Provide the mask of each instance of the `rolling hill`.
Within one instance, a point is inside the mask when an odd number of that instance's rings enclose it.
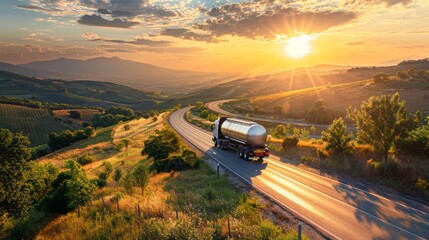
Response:
[[[59,78],[73,80],[82,79],[111,82],[128,86],[139,89],[164,92],[171,94],[188,93],[204,86],[212,86],[220,81],[227,81],[223,76],[210,73],[185,71],[159,67],[154,65],[133,61],[121,59],[117,57],[106,58],[106,57],[92,58],[94,59],[83,60],[63,58],[47,61],[37,61],[17,66],[28,70],[39,71],[36,76],[49,76],[48,73],[53,71],[59,75],[64,75]]]
[[[32,146],[35,146],[47,143],[49,134],[53,132],[60,132],[67,129],[70,130],[75,130],[81,128],[78,124],[68,124],[60,121],[56,121],[49,113],[47,109],[39,109],[7,104],[0,104],[0,128],[5,128],[10,130],[13,132],[22,132],[26,135],[28,135]]]
[[[243,97],[254,97],[309,88],[332,85],[351,83],[372,78],[375,74],[382,73],[386,73],[390,75],[394,75],[399,71],[413,69],[416,71],[429,69],[429,59],[424,59],[420,60],[412,60],[404,61],[396,65],[380,67],[359,67],[351,68],[343,66],[327,65],[320,65],[308,68],[300,68],[274,74],[243,78],[238,79],[202,89],[175,99],[164,102],[167,106],[171,101],[171,105],[177,102],[184,104],[194,103],[198,99],[205,101]]]
[[[155,108],[158,102],[164,100],[161,96],[153,93],[140,91],[129,87],[107,82],[87,81],[72,81],[32,78],[8,72],[0,71],[0,96],[4,96],[24,98],[32,98],[33,100],[55,102],[86,106],[93,106],[108,107],[114,105],[124,105],[139,110],[149,110]]]

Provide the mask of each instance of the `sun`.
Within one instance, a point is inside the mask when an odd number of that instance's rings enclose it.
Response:
[[[284,51],[289,57],[296,58],[301,58],[309,54],[312,50],[309,42],[315,38],[313,36],[305,35],[299,35],[301,36],[294,37],[286,40],[286,42],[284,46]]]

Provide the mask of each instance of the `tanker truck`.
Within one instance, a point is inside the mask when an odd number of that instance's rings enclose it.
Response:
[[[266,144],[267,132],[264,127],[254,122],[232,118],[221,117],[215,121],[213,127],[213,141],[215,147],[219,147],[224,150],[230,149],[238,151],[240,158],[244,159],[247,161],[252,160],[256,158],[262,161],[264,157],[269,157],[269,151]]]

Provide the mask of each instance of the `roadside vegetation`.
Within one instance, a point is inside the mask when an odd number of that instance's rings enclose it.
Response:
[[[109,131],[98,132],[97,136],[79,142],[81,149],[74,145],[34,161],[30,161],[31,150],[28,146],[28,139],[20,134],[14,134],[6,130],[0,131],[1,145],[1,174],[9,177],[0,183],[0,238],[13,239],[189,239],[225,239],[229,238],[242,239],[294,239],[297,232],[275,224],[266,217],[265,210],[266,206],[260,203],[245,191],[236,189],[225,177],[217,175],[196,153],[183,144],[178,136],[163,124],[166,113],[155,118],[137,119],[112,126]],[[3,149],[21,149],[10,154]],[[286,217],[281,222],[289,221]]]
[[[213,123],[219,116],[220,115],[210,110],[206,107],[205,107],[203,102],[197,102],[191,109],[190,111],[185,114],[185,117],[187,121],[197,126],[210,131]]]
[[[428,119],[423,118],[419,112],[412,114],[407,110],[405,102],[401,100],[398,93],[391,96],[385,95],[378,97],[372,97],[361,105],[359,109],[348,108],[349,117],[357,127],[357,134],[349,133],[342,118],[335,119],[327,130],[323,131],[321,140],[300,138],[297,132],[286,131],[287,127],[280,125],[274,129],[276,133],[269,139],[270,149],[276,151],[281,155],[317,168],[330,169],[358,177],[364,177],[396,188],[415,195],[428,196],[427,184],[429,179],[429,164],[427,160],[429,155],[429,126]]]

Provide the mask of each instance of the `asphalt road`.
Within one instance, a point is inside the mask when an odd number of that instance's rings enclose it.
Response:
[[[307,223],[313,226],[330,238],[339,239],[429,239],[429,207],[419,203],[373,189],[342,179],[335,180],[327,177],[322,173],[318,174],[301,169],[289,163],[284,159],[272,155],[262,163],[258,162],[247,162],[239,158],[236,152],[222,150],[213,146],[211,133],[200,129],[189,123],[184,119],[184,113],[190,109],[185,108],[172,113],[169,119],[170,124],[175,130],[192,144],[258,190],[279,204],[283,206]]]
[[[261,121],[273,123],[284,124],[291,124],[296,126],[309,127],[313,126],[322,128],[326,128],[330,126],[327,124],[314,124],[303,121],[287,119],[282,119],[266,118],[251,116],[246,116],[243,114],[237,114],[229,112],[221,108],[220,107],[221,104],[232,100],[230,99],[226,99],[228,100],[220,100],[207,103],[207,107],[211,110],[226,116],[231,116],[244,119],[246,118],[251,120],[254,121]]]

